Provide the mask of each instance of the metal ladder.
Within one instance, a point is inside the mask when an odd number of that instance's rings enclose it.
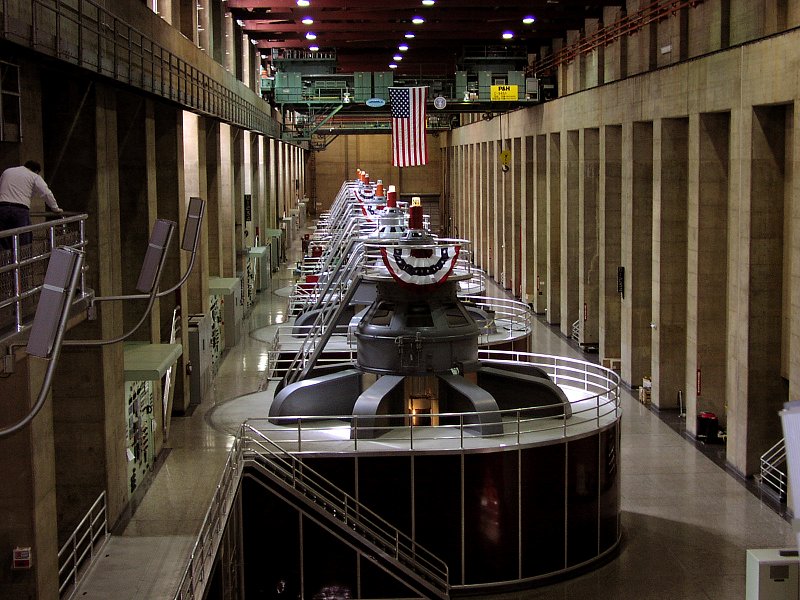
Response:
[[[285,501],[293,502],[306,509],[307,514],[348,544],[378,567],[401,581],[424,598],[450,598],[448,568],[446,563],[321,475],[308,467],[292,454],[284,450],[251,425],[243,423],[240,437],[245,440],[244,455],[247,465],[268,479],[277,489],[269,488],[274,492],[279,491]],[[266,482],[250,475],[252,480],[266,487]]]

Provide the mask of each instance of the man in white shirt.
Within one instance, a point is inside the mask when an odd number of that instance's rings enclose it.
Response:
[[[39,196],[43,198],[48,209],[59,214],[63,211],[58,205],[53,194],[42,177],[38,174],[41,170],[41,165],[35,161],[28,161],[22,166],[12,167],[5,170],[0,177],[0,231],[22,227],[30,225],[30,211],[31,201],[34,196]],[[0,249],[12,249],[12,237],[2,237],[0,241]],[[20,245],[30,244],[33,236],[28,233],[20,236]]]

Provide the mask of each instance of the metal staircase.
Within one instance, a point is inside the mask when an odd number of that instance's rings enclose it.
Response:
[[[322,285],[317,295],[317,300],[310,308],[319,311],[315,319],[287,371],[282,387],[305,378],[313,368],[320,354],[336,328],[336,323],[355,293],[362,279],[361,268],[364,252],[364,245],[360,242],[355,243],[351,242],[347,247],[353,247],[345,266],[328,272],[330,275]]]
[[[305,515],[313,519],[379,568],[397,579],[424,598],[449,598],[450,590],[447,564],[351,496],[305,465],[296,457],[282,449],[258,430],[245,423],[242,428],[246,466],[263,477],[252,475],[245,471],[244,475],[303,510]]]

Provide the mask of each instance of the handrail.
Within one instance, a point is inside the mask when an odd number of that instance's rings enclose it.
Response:
[[[376,425],[374,416],[334,415],[310,415],[248,420],[250,424],[263,423],[259,428],[275,442],[288,445],[293,451],[304,452],[318,446],[326,451],[342,451],[351,452],[375,447],[370,442],[371,436],[361,433],[362,428],[372,433],[392,431],[391,439],[380,439],[380,450],[411,450],[423,440],[436,439],[438,449],[463,450],[482,445],[501,443],[508,445],[524,443],[528,434],[537,439],[563,439],[584,434],[588,425],[601,426],[617,419],[621,413],[620,378],[616,372],[591,362],[559,356],[512,351],[479,349],[479,358],[484,365],[522,363],[538,367],[545,371],[557,386],[584,391],[580,398],[571,400],[572,416],[567,419],[552,417],[552,406],[507,409],[496,411],[503,423],[503,431],[494,435],[486,435],[476,438],[469,432],[474,413],[444,413],[425,415],[425,421],[441,423],[434,427],[426,423],[415,424],[406,414],[380,415],[385,426]],[[342,364],[341,357],[335,362]]]
[[[347,246],[348,262],[343,268],[339,268],[332,272],[325,282],[323,287],[312,307],[319,311],[307,336],[303,341],[285,375],[285,383],[290,384],[306,376],[319,356],[333,331],[331,324],[336,322],[345,307],[345,304],[355,291],[362,278],[356,275],[363,253],[363,244],[355,242],[351,239]],[[339,293],[333,293],[334,289]]]
[[[76,527],[71,535],[58,552],[59,594],[63,596],[65,591],[71,584],[74,591],[86,571],[85,567],[91,565],[101,546],[108,538],[106,492],[103,490]]]
[[[177,589],[174,600],[191,600],[204,598],[203,593],[211,575],[214,560],[225,529],[225,525],[240,483],[243,466],[242,441],[241,435],[234,438],[230,452],[210,505],[205,515],[186,568]]]
[[[84,225],[89,215],[81,213],[61,213],[58,218],[24,227],[0,231],[0,239],[12,239],[12,250],[0,250],[0,342],[24,332],[30,327],[44,280],[45,272],[53,249],[59,246],[85,251],[87,245]],[[75,296],[76,300],[83,300],[91,292],[86,288],[85,273],[81,272]],[[32,213],[31,217],[53,216],[55,213]],[[31,243],[23,243],[27,237],[33,238]]]
[[[20,28],[8,28],[9,0],[1,0],[4,14],[2,37],[40,52],[181,104],[200,113],[279,139],[280,126],[259,103],[248,100],[235,90],[234,81],[245,86],[220,66],[220,73],[210,74],[201,66],[185,60],[93,0],[76,0],[72,3],[30,0],[31,23],[27,23],[29,36],[20,33]],[[256,91],[252,90],[254,100],[258,97]],[[219,81],[228,78],[227,85]]]
[[[786,464],[786,450],[785,439],[782,438],[761,455],[760,460],[760,472],[761,480],[774,488],[782,496],[786,495],[787,487],[787,473],[779,467]]]
[[[245,441],[247,457],[257,459],[259,465],[271,470],[280,481],[311,501],[334,518],[341,521],[357,535],[374,541],[370,542],[416,576],[418,580],[437,591],[440,597],[447,598],[449,593],[448,572],[447,564],[374,512],[321,475],[304,464],[296,457],[282,448],[263,433],[245,422],[241,426],[240,435]]]
[[[693,8],[704,0],[656,0],[647,6],[632,14],[626,15],[614,22],[597,30],[590,35],[579,39],[575,42],[563,47],[559,50],[539,59],[526,69],[526,76],[538,76],[545,74],[562,65],[570,62],[581,56],[613,42],[627,35],[631,35],[647,25],[664,19],[685,8]]]

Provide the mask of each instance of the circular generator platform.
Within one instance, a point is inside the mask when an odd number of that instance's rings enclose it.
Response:
[[[560,357],[511,352],[481,351],[479,359],[487,364],[532,363],[546,372],[568,397],[572,414],[544,416],[534,408],[503,409],[501,430],[482,436],[468,425],[468,416],[425,414],[407,417],[406,423],[376,435],[359,435],[359,416],[274,418],[248,421],[255,428],[414,539],[419,544],[446,562],[453,595],[502,591],[536,586],[559,576],[580,571],[609,556],[620,542],[620,430],[619,377],[613,372],[592,363]],[[325,559],[341,562],[342,573],[356,568],[354,556],[344,553]]]

